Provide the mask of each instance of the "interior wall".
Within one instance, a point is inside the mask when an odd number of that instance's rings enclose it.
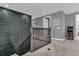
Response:
[[[51,26],[52,24],[51,29],[51,37],[54,38],[64,39],[65,33],[65,13],[62,11],[49,15],[52,17],[51,20]],[[57,24],[58,23],[60,24],[56,25],[53,24],[55,20],[57,20],[59,21],[55,23]]]
[[[60,11],[55,13],[47,15],[45,16],[52,16],[51,17],[51,38],[57,38],[64,39],[65,35],[65,13],[62,11]],[[41,21],[43,18],[44,17],[46,17],[44,16],[42,17],[41,17],[34,19],[33,18],[33,22],[37,22],[35,23],[41,24],[40,28],[41,27],[43,26],[43,21]],[[53,22],[55,21],[53,20],[58,20],[59,21],[59,25],[55,26],[54,26]],[[35,24],[34,23],[31,25],[35,26]],[[37,27],[39,27],[38,25]]]
[[[42,22],[43,17],[39,17],[32,20],[32,27],[41,28],[43,27],[43,20]]]

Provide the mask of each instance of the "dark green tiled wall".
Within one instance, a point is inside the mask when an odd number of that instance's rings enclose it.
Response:
[[[21,44],[25,41],[23,40],[26,40],[26,38],[30,32],[31,22],[31,16],[23,14],[10,10],[3,8],[0,7],[0,55],[10,55],[16,53],[16,52]],[[28,50],[31,49],[28,47],[30,47],[30,41],[29,42],[30,39],[27,40],[27,41],[29,44],[25,44],[27,45],[26,48],[28,48],[29,48],[29,49],[26,50]]]

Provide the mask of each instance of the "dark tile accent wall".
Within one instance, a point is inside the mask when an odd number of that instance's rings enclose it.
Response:
[[[11,10],[1,7],[0,8],[0,55],[4,55],[2,56],[7,55],[5,56],[11,55],[15,53],[17,53],[18,49],[19,51],[19,46],[25,41],[27,42],[24,42],[29,44],[25,44],[27,45],[24,47],[28,48],[25,50],[29,51],[30,50],[29,46],[30,48],[30,41],[29,40],[31,39],[27,39],[27,35],[28,36],[30,32],[31,22],[31,17],[32,16],[28,15],[18,12]]]

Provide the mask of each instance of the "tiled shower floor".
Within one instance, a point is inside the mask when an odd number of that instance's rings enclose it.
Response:
[[[32,52],[29,52],[23,55],[24,56],[79,56],[79,41],[77,40],[63,40],[65,41],[52,40],[52,43],[49,44],[31,53]],[[16,54],[13,56],[18,56]],[[49,49],[49,50],[48,51],[48,49]]]

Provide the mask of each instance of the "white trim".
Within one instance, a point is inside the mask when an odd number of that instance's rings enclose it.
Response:
[[[77,37],[75,37],[74,40],[79,40],[79,38]]]
[[[52,36],[51,41],[52,39],[55,40],[64,41],[66,39],[57,38],[53,38]]]
[[[64,41],[65,39],[66,38],[62,39],[58,38],[53,38],[52,36],[51,40],[55,40]],[[74,39],[74,40],[78,40],[75,36]]]

